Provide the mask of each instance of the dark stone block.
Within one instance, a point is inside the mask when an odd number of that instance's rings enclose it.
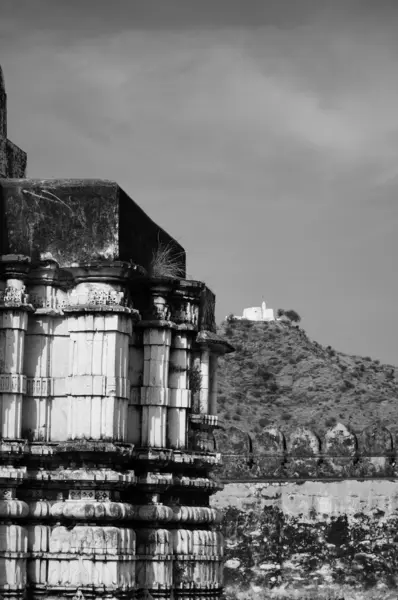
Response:
[[[11,253],[28,255],[35,263],[43,254],[50,255],[63,267],[105,260],[131,261],[149,270],[154,253],[160,247],[169,247],[180,262],[183,276],[185,275],[185,253],[183,248],[170,236],[150,219],[138,205],[114,182],[107,180],[77,180],[73,179],[53,180],[21,179],[1,179],[0,184],[0,202],[1,254]]]
[[[7,178],[22,178],[26,176],[27,154],[19,147],[9,140],[7,140],[6,147],[7,169]]]

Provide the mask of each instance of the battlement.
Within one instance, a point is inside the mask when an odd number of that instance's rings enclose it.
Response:
[[[231,481],[310,479],[338,479],[376,477],[398,477],[398,468],[395,463],[398,452],[398,445],[390,431],[384,427],[376,425],[370,425],[360,432],[355,433],[341,423],[337,423],[321,437],[311,430],[303,427],[298,427],[287,438],[277,427],[267,426],[255,440],[247,433],[234,426],[214,432],[215,448],[222,452],[223,464],[217,471],[222,480]]]

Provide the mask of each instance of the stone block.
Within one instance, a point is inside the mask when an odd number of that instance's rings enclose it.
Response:
[[[173,256],[178,259],[185,275],[185,251],[175,240],[151,220],[137,204],[114,182],[106,180],[84,180],[62,179],[47,180],[29,179],[1,179],[0,184],[0,222],[7,221],[7,234],[1,237],[1,253],[25,254],[36,260],[42,253],[49,253],[63,268],[75,264],[88,264],[101,259],[132,261],[146,269],[150,268],[154,251],[161,245],[171,247]]]
[[[7,139],[6,146],[6,151],[7,169],[6,178],[23,178],[26,176],[27,156],[26,152],[24,151],[11,141]]]

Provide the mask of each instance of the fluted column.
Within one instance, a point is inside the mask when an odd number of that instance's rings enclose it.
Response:
[[[204,414],[208,414],[209,410],[209,383],[210,361],[210,351],[206,348],[202,348],[200,356],[200,368],[201,378],[200,401],[200,413]]]
[[[66,290],[62,289],[58,281],[59,265],[54,259],[40,262],[29,274],[29,300],[35,309],[35,313],[30,316],[26,338],[24,371],[27,378],[27,393],[23,403],[22,424],[24,437],[32,441],[65,440],[67,427],[65,406],[66,402],[65,380],[68,375],[68,351],[69,335],[67,321],[63,314],[62,309],[67,300]]]
[[[169,353],[171,341],[171,332],[169,328],[151,327],[144,330],[144,359],[143,386],[141,390],[142,420],[142,446],[162,448],[166,447],[166,427],[167,409],[169,402],[168,377],[169,361]]]
[[[131,317],[127,314],[92,310],[94,311],[81,313],[72,312],[69,317],[68,324],[70,335],[69,371],[68,384],[69,405],[68,424],[68,439],[109,439],[122,441],[126,439],[127,411],[128,406],[129,386],[127,378],[128,345],[131,332]]]
[[[209,370],[209,414],[213,415],[217,415],[217,405],[218,383],[218,355],[213,353],[210,355]]]
[[[191,394],[188,388],[188,353],[190,346],[190,341],[186,332],[176,332],[172,337],[170,353],[169,378],[169,406],[167,420],[167,446],[176,449],[182,449],[186,447],[187,429],[187,411],[190,406]]]
[[[138,446],[141,444],[141,428],[142,412],[140,399],[143,382],[144,361],[143,332],[138,330],[133,332],[129,344],[129,360],[128,377],[130,384],[130,394],[128,407],[127,428],[127,436],[126,441]]]
[[[25,293],[25,286],[22,279],[11,277],[6,275],[6,279],[3,285],[3,289],[0,294],[0,399],[1,437],[12,439],[20,438],[22,426],[22,399],[26,391],[26,378],[23,373],[25,336],[28,322],[28,311],[30,307],[27,303],[27,297]],[[5,269],[13,269],[14,265],[11,260],[6,263]]]

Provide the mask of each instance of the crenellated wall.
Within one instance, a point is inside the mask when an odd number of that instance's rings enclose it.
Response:
[[[277,427],[269,426],[254,440],[246,433],[235,427],[214,431],[216,448],[223,449],[223,466],[216,470],[225,487],[212,498],[211,505],[223,512],[223,530],[226,540],[225,586],[230,598],[234,598],[239,591],[250,590],[255,593],[271,590],[293,596],[299,592],[319,598],[351,598],[354,592],[365,598],[375,598],[377,593],[397,593],[398,575],[398,468],[396,464],[397,444],[388,429],[373,424],[360,432],[354,432],[339,422],[321,437],[309,429],[299,428],[286,437]]]

